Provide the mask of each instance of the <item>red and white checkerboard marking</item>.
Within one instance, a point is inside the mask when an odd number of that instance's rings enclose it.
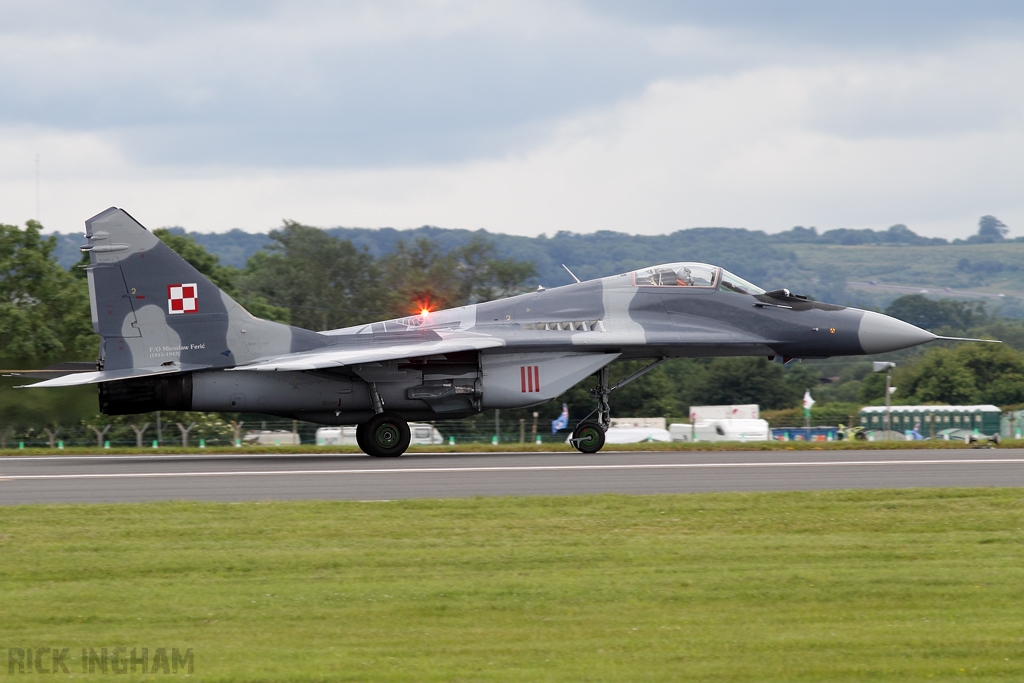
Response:
[[[169,314],[173,314],[192,313],[197,311],[197,286],[195,282],[190,284],[184,284],[168,285],[168,310]]]

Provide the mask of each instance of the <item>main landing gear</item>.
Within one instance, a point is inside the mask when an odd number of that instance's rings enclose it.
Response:
[[[409,426],[405,419],[394,413],[385,412],[384,403],[377,390],[376,385],[372,382],[368,382],[368,391],[376,414],[367,421],[357,426],[356,433],[357,444],[363,452],[372,457],[399,457],[407,450],[411,438]]]
[[[601,450],[605,444],[605,434],[611,425],[609,395],[613,391],[622,387],[645,374],[667,360],[669,357],[662,357],[628,376],[615,385],[609,388],[608,383],[608,366],[601,368],[596,374],[598,382],[597,386],[589,392],[590,396],[597,399],[598,407],[576,426],[570,439],[570,444],[582,453],[595,453]],[[596,420],[589,419],[596,414]]]
[[[393,413],[377,413],[367,422],[357,426],[356,433],[357,443],[362,451],[373,457],[394,457],[401,456],[407,449],[410,443],[410,430],[407,422],[401,417]]]

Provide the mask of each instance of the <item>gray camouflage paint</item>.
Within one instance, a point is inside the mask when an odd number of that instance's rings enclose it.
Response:
[[[191,375],[193,409],[255,411],[333,424],[357,424],[372,415],[370,381],[376,386],[387,407],[413,420],[437,417],[438,405],[407,397],[409,390],[431,380],[434,355],[411,363],[401,360],[423,356],[424,344],[483,339],[496,347],[470,352],[476,369],[461,368],[462,376],[478,375],[472,408],[442,414],[451,418],[489,407],[524,406],[547,401],[616,358],[743,356],[821,357],[875,353],[921,344],[936,337],[923,330],[880,314],[786,297],[740,294],[713,287],[637,286],[629,273],[470,306],[336,330],[315,332],[255,318],[121,209],[111,208],[86,221],[90,265],[88,270],[94,329],[103,337],[99,360],[103,370],[205,368]],[[193,283],[197,284],[197,312],[171,314],[168,309],[168,286]],[[517,363],[545,368],[544,391],[516,392]],[[317,369],[304,372],[285,372],[287,360],[301,357],[318,362]],[[360,352],[358,363],[321,362],[348,349]],[[250,372],[255,368],[272,370],[281,361],[282,372]]]
[[[256,318],[235,302],[161,241],[121,209],[111,208],[85,222],[90,258],[88,271],[94,330],[104,338],[100,356],[104,370],[177,364],[210,367],[231,367],[268,354],[304,351],[325,343],[313,332]],[[168,311],[168,286],[196,283],[198,308],[196,312],[173,314]]]

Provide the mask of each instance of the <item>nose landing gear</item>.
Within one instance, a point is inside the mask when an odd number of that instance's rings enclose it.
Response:
[[[605,430],[601,428],[600,424],[596,422],[587,420],[578,424],[574,430],[571,437],[570,442],[576,449],[583,453],[594,453],[600,451],[605,442]]]
[[[622,387],[645,374],[667,360],[669,357],[662,357],[626,377],[615,385],[609,388],[608,383],[608,365],[595,372],[598,381],[597,386],[589,392],[590,396],[597,399],[598,407],[578,424],[574,430],[570,439],[570,444],[582,453],[594,453],[600,451],[605,443],[605,434],[611,425],[609,395],[613,391]],[[596,420],[588,419],[596,413]]]

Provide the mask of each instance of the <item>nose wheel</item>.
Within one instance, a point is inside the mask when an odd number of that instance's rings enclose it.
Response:
[[[609,395],[613,391],[624,386],[665,362],[668,358],[662,357],[628,376],[613,386],[609,387],[607,364],[596,372],[597,386],[589,392],[590,396],[596,399],[598,404],[597,409],[581,421],[574,430],[570,442],[573,447],[583,453],[596,453],[605,445],[605,434],[611,425]],[[589,419],[596,414],[596,420]]]
[[[394,457],[401,456],[407,449],[410,443],[410,431],[407,422],[398,415],[391,413],[380,413],[375,415],[367,422],[358,426],[356,436],[359,447],[368,455],[375,457]]]
[[[589,421],[585,421],[577,425],[572,435],[571,442],[577,450],[583,453],[595,453],[599,451],[605,443],[605,431],[597,422]]]

